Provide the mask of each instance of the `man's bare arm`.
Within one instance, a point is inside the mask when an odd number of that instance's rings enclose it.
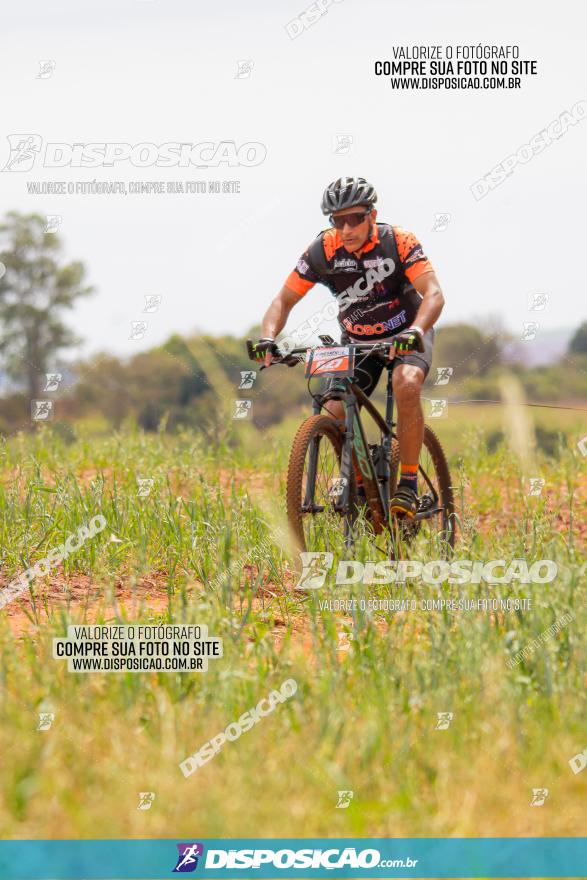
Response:
[[[263,318],[261,334],[262,338],[270,338],[275,339],[285,326],[289,315],[294,306],[300,301],[300,296],[288,287],[284,285],[281,290],[271,303],[268,308]],[[264,364],[269,365],[271,362],[271,354],[267,353]]]
[[[262,336],[266,338],[271,338],[275,339],[285,326],[289,315],[294,305],[300,301],[300,296],[284,285],[280,292],[273,300],[269,306],[262,321]]]
[[[441,288],[435,273],[431,271],[422,274],[413,282],[414,288],[422,295],[423,299],[419,307],[416,317],[412,323],[412,326],[417,326],[424,332],[430,329],[438,319],[442,311],[445,301]]]

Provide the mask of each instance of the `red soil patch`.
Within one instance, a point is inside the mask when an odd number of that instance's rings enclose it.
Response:
[[[168,602],[166,572],[155,572],[132,583],[131,578],[120,575],[112,587],[95,583],[89,575],[77,575],[66,579],[58,572],[53,576],[35,580],[35,609],[29,596],[14,601],[0,611],[6,614],[11,630],[18,635],[32,631],[47,621],[47,614],[67,605],[88,622],[94,622],[100,615],[107,621],[115,621],[122,610],[135,620],[140,613],[156,616],[165,614]],[[532,527],[532,512],[542,505],[540,516],[547,526],[567,536],[571,527],[576,546],[585,548],[587,540],[587,522],[583,514],[587,506],[587,473],[578,474],[573,501],[573,518],[571,523],[567,486],[563,484],[545,485],[539,498],[525,496],[525,489],[518,484],[506,485],[489,477],[477,479],[474,489],[468,486],[465,491],[465,530],[473,526],[481,533],[493,537],[503,535],[510,531],[514,522],[520,522],[527,511],[529,533]],[[254,600],[253,605],[256,612],[265,608],[276,646],[280,645],[289,627],[290,637],[308,654],[312,654],[312,637],[304,615],[294,615],[285,621],[276,601],[284,589],[271,583],[267,577],[263,582],[262,597]],[[232,484],[241,489],[244,485],[253,497],[256,491],[276,493],[278,476],[273,474],[220,471],[218,477],[222,492],[228,492]],[[254,565],[245,565],[243,570],[248,581],[254,581],[258,572]],[[294,591],[296,577],[292,574],[286,578],[286,591]],[[87,471],[78,477],[88,481],[96,477],[97,471]],[[200,582],[194,581],[193,587],[197,590],[205,589]],[[341,615],[341,628],[345,621]],[[492,508],[487,510],[489,500]]]
[[[36,579],[34,586],[35,598],[34,606],[29,595],[11,602],[3,611],[14,634],[20,635],[46,623],[51,613],[55,614],[62,608],[68,606],[81,614],[87,623],[92,623],[101,615],[105,621],[115,621],[123,608],[127,616],[134,617],[139,614],[141,607],[145,607],[151,616],[165,614],[168,603],[166,587],[167,575],[157,572],[145,578],[139,579],[133,587],[119,577],[116,582],[112,592],[109,587],[97,585],[89,575],[76,575],[67,579],[57,576]]]
[[[476,479],[475,487],[468,486],[465,490],[465,517],[470,519],[478,531],[487,535],[502,535],[511,531],[513,522],[521,522],[526,514],[528,521],[528,532],[531,532],[535,512],[542,506],[540,517],[545,526],[565,535],[569,535],[571,530],[576,547],[587,547],[587,523],[584,513],[587,508],[587,473],[577,474],[575,488],[571,499],[567,487],[564,483],[552,484],[546,483],[542,489],[540,496],[533,497],[526,494],[529,487],[516,484],[509,486],[502,482],[492,483],[490,477]],[[492,510],[486,511],[488,496],[494,498]],[[573,513],[571,518],[571,500]]]

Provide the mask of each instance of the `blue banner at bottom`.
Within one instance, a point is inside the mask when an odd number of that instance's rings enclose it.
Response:
[[[189,873],[195,878],[323,878],[493,878],[587,877],[587,838],[555,838],[439,838],[267,839],[73,840],[52,841],[26,840],[0,841],[0,879],[8,880],[162,880]]]

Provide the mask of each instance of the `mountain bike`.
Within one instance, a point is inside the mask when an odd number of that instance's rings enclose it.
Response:
[[[293,367],[305,360],[309,389],[311,379],[328,376],[335,378],[328,389],[316,394],[309,390],[313,400],[313,414],[303,421],[294,438],[289,459],[287,478],[287,512],[290,529],[300,551],[335,549],[343,536],[347,549],[353,546],[358,526],[362,523],[377,535],[386,532],[390,536],[389,551],[392,558],[402,554],[402,550],[424,540],[445,558],[454,547],[455,535],[454,501],[448,464],[441,444],[434,432],[426,424],[418,468],[419,504],[417,513],[410,519],[390,517],[390,501],[396,489],[399,469],[399,443],[395,432],[391,350],[393,343],[357,343],[339,346],[330,337],[320,336],[323,347],[304,347],[274,354],[272,365],[283,364]],[[388,371],[384,417],[353,379],[365,356],[380,358]],[[342,400],[345,413],[344,424],[324,412],[329,400]],[[379,443],[369,443],[363,420],[364,414],[368,414],[379,433]],[[253,346],[249,339],[247,346],[250,358],[254,359]]]

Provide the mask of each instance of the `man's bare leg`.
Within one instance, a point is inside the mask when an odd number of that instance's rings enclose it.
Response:
[[[425,376],[424,372],[418,365],[400,364],[393,371],[393,389],[398,415],[397,433],[399,444],[401,469],[398,489],[392,503],[392,511],[413,515],[416,511],[415,496],[411,502],[402,506],[402,500],[406,489],[411,490],[416,496],[418,465],[424,434],[424,418],[421,402],[421,391]]]

